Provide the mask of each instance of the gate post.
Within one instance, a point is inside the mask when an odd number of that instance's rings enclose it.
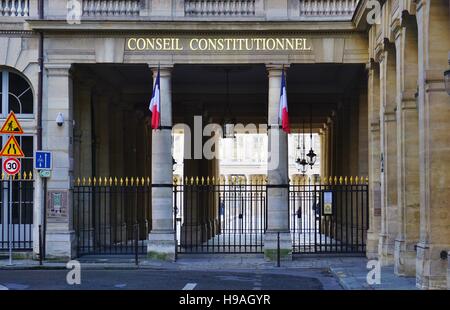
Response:
[[[171,68],[160,68],[160,89],[161,93],[160,114],[161,119],[160,123],[161,129],[152,130],[152,201],[152,229],[149,235],[147,250],[147,257],[164,260],[175,260],[176,245],[175,242],[175,235],[173,223],[173,169],[171,149],[172,141],[172,113],[171,90]],[[158,69],[152,67],[154,80],[156,80]]]
[[[287,140],[287,134],[281,130],[278,120],[278,115],[281,85],[281,77],[283,69],[281,65],[267,67],[269,77],[268,104],[268,173],[267,196],[267,224],[264,241],[264,253],[266,260],[277,260],[278,240],[279,235],[280,260],[292,260],[292,244],[291,235],[289,229],[289,212],[288,189],[289,191]]]

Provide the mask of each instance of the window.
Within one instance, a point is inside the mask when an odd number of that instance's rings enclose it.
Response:
[[[33,116],[33,93],[30,85],[27,80],[17,73],[4,69],[0,69],[0,113],[2,117],[6,117],[9,112],[12,111],[20,117]]]

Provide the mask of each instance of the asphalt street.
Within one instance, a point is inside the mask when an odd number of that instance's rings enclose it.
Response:
[[[69,270],[0,270],[0,290],[75,290],[79,289],[86,290],[211,290],[331,290],[342,290],[337,280],[325,269],[281,269],[276,271],[252,270],[230,270],[210,271],[188,270],[163,270],[141,269],[119,270],[81,270],[81,284],[69,285],[66,280]]]

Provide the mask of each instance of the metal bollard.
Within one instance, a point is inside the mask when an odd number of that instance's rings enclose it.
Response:
[[[139,265],[138,256],[138,250],[139,234],[139,226],[136,222],[135,227],[135,265],[137,266]]]
[[[39,265],[43,266],[43,253],[42,236],[42,225],[40,225],[38,226],[39,240]]]
[[[277,267],[280,267],[280,232],[277,232]]]

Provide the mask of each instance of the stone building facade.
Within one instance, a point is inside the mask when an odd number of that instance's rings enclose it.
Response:
[[[367,257],[395,266],[395,273],[400,276],[416,276],[419,289],[447,289],[448,260],[444,254],[450,250],[450,177],[446,169],[450,167],[449,138],[450,98],[445,89],[444,73],[449,67],[450,36],[450,8],[448,0],[389,0],[385,1],[353,0],[170,0],[106,0],[10,0],[0,2],[0,69],[2,73],[2,119],[12,108],[8,89],[17,75],[24,79],[32,91],[31,110],[17,113],[27,135],[33,137],[33,149],[52,150],[54,158],[52,176],[46,182],[46,195],[61,194],[68,210],[66,218],[49,218],[44,209],[44,180],[34,173],[35,183],[33,217],[33,252],[39,254],[38,225],[45,222],[45,248],[47,257],[68,258],[77,256],[72,214],[72,189],[78,177],[104,177],[149,176],[153,184],[165,185],[152,188],[151,230],[148,237],[148,252],[171,260],[175,254],[172,209],[172,126],[178,123],[192,124],[192,117],[201,115],[208,122],[221,122],[225,113],[230,113],[241,122],[267,124],[268,139],[281,163],[268,170],[268,218],[265,247],[273,250],[276,233],[281,232],[282,248],[291,248],[286,218],[288,190],[281,185],[288,183],[287,156],[287,135],[278,128],[278,107],[282,70],[287,72],[289,101],[293,127],[298,130],[306,120],[320,136],[321,152],[321,176],[368,176],[370,199],[369,229],[367,235]],[[161,130],[153,131],[148,126],[148,102],[159,67],[161,88]],[[218,161],[205,159],[184,159],[184,175],[218,175]],[[60,112],[65,118],[61,127],[54,121]],[[230,96],[231,108],[226,112],[225,95]],[[225,73],[232,82],[225,92]]]

